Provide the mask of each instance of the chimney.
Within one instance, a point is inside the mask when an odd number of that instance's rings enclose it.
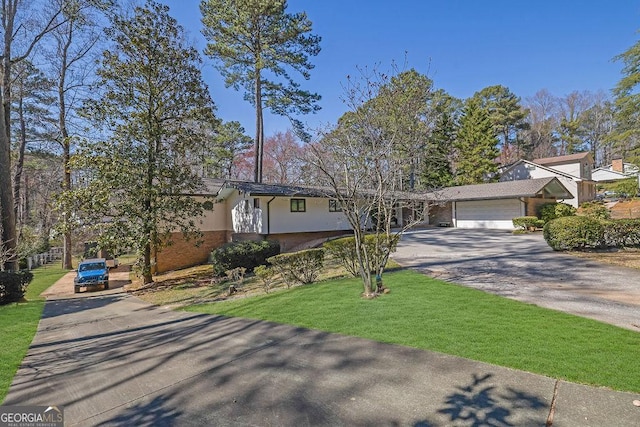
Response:
[[[624,171],[623,159],[619,158],[620,159],[613,159],[612,162],[612,170],[618,172],[623,173]]]

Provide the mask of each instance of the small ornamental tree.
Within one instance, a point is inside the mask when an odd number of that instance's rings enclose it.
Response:
[[[424,202],[422,198],[413,198],[403,191],[407,176],[407,165],[412,165],[418,148],[416,142],[428,139],[430,128],[423,123],[432,119],[430,112],[423,108],[424,93],[420,92],[414,97],[407,97],[407,88],[403,79],[374,69],[370,72],[363,70],[361,79],[350,79],[345,89],[345,102],[350,110],[341,117],[336,126],[321,132],[320,140],[309,146],[309,162],[317,173],[319,183],[328,186],[327,196],[335,198],[354,233],[354,247],[357,269],[363,283],[363,296],[368,298],[377,295],[375,286],[385,270],[388,254],[387,249],[395,245],[403,231],[421,221],[424,214]],[[366,244],[365,236],[369,230],[375,236],[373,249]]]

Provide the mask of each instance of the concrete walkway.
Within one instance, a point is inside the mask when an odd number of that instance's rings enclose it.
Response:
[[[124,293],[47,301],[37,334],[5,400],[6,405],[64,405],[66,426],[374,426],[545,426],[639,426],[640,408],[633,405],[638,395],[585,386],[446,355],[260,321],[175,312],[147,304]]]

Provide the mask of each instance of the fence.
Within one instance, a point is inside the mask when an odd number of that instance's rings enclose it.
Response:
[[[33,269],[52,262],[61,259],[63,255],[63,247],[51,247],[48,252],[37,254],[27,257],[27,267],[29,271]]]

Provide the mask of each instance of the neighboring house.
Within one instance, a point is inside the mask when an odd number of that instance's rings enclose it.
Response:
[[[594,200],[596,193],[595,182],[592,177],[592,172],[594,163],[593,158],[589,152],[570,155],[530,160],[520,160],[503,170],[500,181],[513,181],[549,177],[556,177],[570,193],[572,197],[559,199],[564,202],[576,207],[584,202]]]
[[[279,241],[282,251],[288,251],[305,243],[351,233],[352,229],[337,200],[330,197],[330,190],[310,187],[225,180],[207,179],[203,190],[198,194],[191,195],[205,201],[205,215],[197,220],[199,228],[203,236],[201,245],[197,245],[192,241],[185,240],[180,232],[173,233],[171,237],[172,244],[164,249],[156,255],[156,272],[162,272],[199,264],[206,262],[212,250],[232,241],[269,239]],[[399,209],[395,216],[400,223],[404,222],[402,215],[408,214]]]
[[[536,216],[537,208],[542,204],[554,202],[558,199],[565,200],[571,200],[573,196],[557,176],[549,177],[507,181],[502,182],[451,187],[427,194],[428,199],[439,203],[429,207],[429,222],[434,225],[451,226],[461,228],[472,228],[515,229],[511,219],[522,216]]]
[[[592,178],[594,181],[599,183],[604,182],[614,182],[620,180],[639,176],[640,168],[634,164],[623,162],[623,159],[614,159],[610,165],[594,169],[592,173]]]

